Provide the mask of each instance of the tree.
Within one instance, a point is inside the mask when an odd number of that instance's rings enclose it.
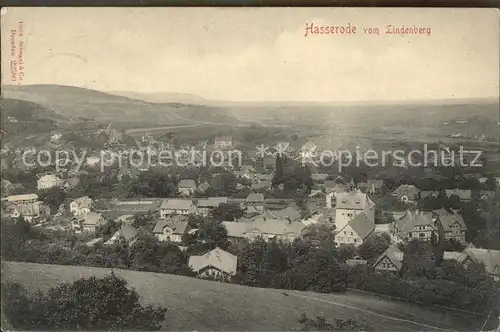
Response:
[[[233,221],[242,217],[243,215],[243,211],[239,205],[232,203],[222,203],[210,212],[213,221],[219,221],[217,222],[226,221]]]
[[[334,319],[334,322],[332,323],[327,322],[327,321],[323,315],[318,316],[314,319],[309,318],[306,313],[302,313],[299,323],[302,325],[301,331],[332,331],[362,331],[367,330],[355,321],[350,319],[346,320],[338,319]]]
[[[382,253],[386,251],[389,246],[391,242],[390,236],[386,233],[375,232],[370,235],[358,248],[358,254],[364,259],[371,262],[375,261]]]
[[[41,192],[39,196],[39,199],[45,203],[50,207],[51,213],[54,213],[58,210],[59,206],[63,203],[66,196],[64,192],[61,188],[57,187],[54,187],[47,190]]]
[[[29,297],[23,287],[18,284],[8,284],[2,285],[2,305],[9,321],[15,328],[29,330],[121,330],[125,329],[136,330],[158,330],[161,326],[167,309],[162,307],[142,306],[139,302],[139,297],[136,291],[127,288],[127,282],[123,279],[116,277],[113,273],[101,278],[94,277],[78,279],[72,283],[63,283],[50,289],[45,293],[37,292],[33,297]]]
[[[198,232],[200,239],[205,242],[209,244],[211,248],[219,247],[225,249],[229,244],[227,237],[227,230],[224,225],[216,222],[207,222],[202,224]]]

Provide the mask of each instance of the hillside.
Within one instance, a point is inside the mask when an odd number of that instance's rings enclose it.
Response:
[[[70,120],[66,117],[51,111],[38,104],[32,102],[7,98],[0,99],[0,111],[2,127],[1,129],[6,133],[5,137],[8,139],[10,137],[26,136],[45,133],[58,129],[60,124],[70,122]]]
[[[211,330],[232,331],[283,331],[299,327],[297,321],[303,311],[311,317],[323,313],[326,318],[354,319],[372,329],[382,331],[465,330],[471,330],[470,324],[474,323],[475,319],[462,314],[445,313],[439,310],[382,299],[374,296],[354,293],[338,294],[322,294],[293,291],[286,291],[287,296],[280,290],[253,288],[236,285],[219,283],[166,274],[119,270],[114,270],[117,275],[126,279],[138,292],[144,304],[162,305],[168,308],[164,325],[165,330],[188,330],[207,331]],[[2,281],[8,280],[22,283],[31,292],[39,288],[44,290],[61,282],[70,282],[81,277],[102,276],[111,271],[109,269],[10,262],[2,262]]]
[[[26,85],[24,86],[2,86],[2,94],[3,98],[10,98],[33,102],[64,116],[76,118],[80,117],[94,119],[100,121],[125,122],[130,121],[170,124],[174,125],[187,123],[193,120],[206,120],[215,117],[218,122],[228,120],[221,110],[198,105],[175,102],[169,103],[153,103],[84,88],[58,85]]]

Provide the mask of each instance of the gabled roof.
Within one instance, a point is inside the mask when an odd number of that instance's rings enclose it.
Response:
[[[163,233],[164,227],[168,227],[172,230],[174,234],[184,234],[187,228],[188,224],[187,220],[185,217],[181,216],[173,216],[175,217],[164,219],[159,219],[154,228],[153,233]]]
[[[247,196],[246,201],[247,202],[264,202],[264,195],[261,193],[251,193]]]
[[[346,193],[340,193],[337,195],[336,206],[337,209],[341,209],[360,210],[368,209],[374,206],[374,203],[366,194],[358,192],[350,192]]]
[[[360,213],[355,217],[346,225],[339,231],[339,233],[343,231],[346,227],[350,226],[353,231],[362,239],[364,240],[368,235],[372,233],[375,228],[373,221],[369,219],[365,213]]]
[[[443,227],[444,231],[451,231],[454,224],[457,223],[459,224],[462,230],[466,230],[467,228],[465,223],[463,217],[456,212],[454,211],[448,211],[443,208],[440,208],[442,209],[432,211],[434,215],[436,215],[439,219]]]
[[[400,197],[404,195],[408,196],[408,198],[412,199],[416,199],[418,198],[419,190],[416,186],[412,185],[401,184],[395,191],[394,189],[393,195]]]
[[[500,276],[500,251],[498,250],[483,249],[473,248],[467,248],[463,251],[470,257],[478,262],[482,262],[485,266],[485,269],[488,273]]]
[[[21,195],[13,195],[6,197],[7,202],[16,202],[34,200],[38,200],[38,195],[36,194],[23,194]]]
[[[181,179],[178,184],[178,188],[183,188],[196,189],[196,183],[194,180],[190,179]]]
[[[119,235],[125,238],[126,241],[129,241],[133,239],[134,237],[138,235],[138,230],[134,227],[128,224],[124,224],[118,231]]]
[[[256,233],[272,235],[278,235],[276,236],[291,234],[296,236],[300,235],[302,231],[306,226],[299,222],[286,220],[270,219],[262,220],[264,219],[256,219],[251,222],[224,222],[222,223],[226,228],[230,237],[244,237],[246,233]]]
[[[194,272],[198,272],[207,267],[213,267],[217,269],[230,275],[235,275],[237,267],[237,256],[234,255],[219,248],[215,248],[215,249],[201,256],[193,256],[189,257],[189,265],[193,270]]]
[[[59,180],[59,179],[56,175],[52,174],[48,174],[46,175],[45,175],[39,178],[38,181],[48,181]]]
[[[390,245],[385,252],[380,255],[373,266],[377,266],[380,262],[380,261],[386,257],[393,263],[398,270],[401,269],[402,265],[403,257],[403,252],[402,252],[394,245]]]
[[[82,217],[83,221],[83,224],[90,225],[97,225],[99,221],[102,217],[102,214],[93,212],[91,212],[84,216]]]
[[[161,204],[160,209],[175,210],[190,210],[193,206],[194,208],[194,204],[192,200],[174,199],[165,199],[167,200],[163,200]]]
[[[423,212],[415,211],[417,212],[407,211],[405,216],[395,221],[398,230],[396,234],[404,239],[410,231],[416,226],[429,226],[436,229],[431,213]]]
[[[73,203],[76,203],[79,208],[83,208],[85,207],[90,208],[93,203],[93,200],[87,196],[84,196],[74,200]]]
[[[466,253],[462,252],[454,252],[444,251],[443,256],[443,260],[454,260],[460,263],[462,263],[468,256]]]
[[[210,197],[206,199],[200,199],[197,203],[197,207],[202,208],[216,208],[221,204],[225,204],[229,201],[227,197]]]
[[[420,198],[424,199],[433,196],[437,196],[439,194],[438,191],[434,190],[422,190],[420,193]]]
[[[203,192],[207,190],[211,187],[209,183],[205,181],[206,182],[201,183],[197,188],[197,190],[202,191],[203,191]]]
[[[274,218],[275,219],[285,219],[296,220],[300,220],[301,215],[299,211],[293,207],[289,206],[285,208],[285,209],[273,211],[269,211]]]

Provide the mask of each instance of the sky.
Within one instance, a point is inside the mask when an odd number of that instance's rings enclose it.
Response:
[[[2,15],[2,84],[56,84],[76,86],[105,91],[164,92],[189,93],[216,100],[251,101],[315,101],[319,102],[424,100],[433,99],[499,97],[499,12],[494,9],[464,9],[256,8],[88,8],[8,8]],[[356,26],[356,35],[305,35],[305,27],[311,23],[317,26]],[[11,55],[11,29],[16,29],[15,46],[22,42],[23,81],[11,81],[11,60],[19,60],[19,54]],[[406,27],[431,28],[431,35],[385,35],[387,24]],[[378,28],[381,35],[366,35],[363,29]],[[22,22],[23,35],[19,36],[19,22]]]

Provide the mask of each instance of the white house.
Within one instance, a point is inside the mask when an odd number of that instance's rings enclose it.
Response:
[[[302,231],[307,227],[303,223],[284,219],[266,219],[258,218],[254,220],[246,222],[230,222],[226,221],[221,223],[227,228],[227,236],[233,243],[237,243],[244,239],[251,241],[261,238],[265,241],[286,241],[290,242],[298,238],[302,235]]]
[[[336,215],[335,220],[335,225],[338,230],[343,228],[353,219],[358,215],[364,213],[368,219],[372,221],[372,225],[374,225],[375,215],[375,204],[366,194],[359,192],[349,192],[345,193],[341,193],[337,194],[335,210]]]
[[[196,183],[194,180],[190,179],[184,179],[179,181],[178,186],[178,193],[185,196],[190,196],[196,191],[197,187]]]
[[[211,212],[211,210],[216,208],[221,204],[227,204],[229,198],[225,197],[210,197],[206,199],[201,199],[197,202],[196,207],[197,213],[206,216]]]
[[[176,199],[167,199],[162,201],[160,208],[160,214],[161,218],[165,218],[166,216],[178,214],[183,215],[187,215],[191,213],[196,213],[196,206],[192,200]]]
[[[104,224],[106,221],[102,214],[93,212],[90,212],[85,215],[82,214],[77,216],[73,217],[72,222],[72,227],[75,232],[78,233],[83,231],[92,233],[95,232],[97,227]]]
[[[424,212],[418,210],[414,211],[408,210],[404,217],[391,223],[390,228],[391,243],[400,243],[407,240],[409,241],[415,239],[426,241],[431,240],[433,233],[438,239],[438,228],[435,223],[435,220],[432,213]]]
[[[362,244],[365,239],[374,231],[375,227],[373,221],[369,219],[365,213],[360,213],[351,220],[345,226],[341,228],[335,236],[336,243],[343,244],[352,244],[356,246]]]
[[[233,141],[231,136],[219,136],[214,139],[214,144],[216,148],[220,149],[229,148],[233,146]]]
[[[59,179],[56,175],[50,174],[43,176],[37,180],[37,186],[38,190],[41,190],[48,189],[60,186],[62,183],[61,179]]]
[[[390,245],[385,252],[380,255],[376,261],[373,266],[375,270],[380,271],[399,272],[403,264],[403,256],[404,258],[403,252],[400,251],[398,247],[394,245]]]
[[[81,215],[81,214],[85,215],[91,212],[93,204],[93,200],[87,196],[85,196],[77,199],[70,203],[70,212],[75,216]]]
[[[189,265],[195,273],[197,273],[200,278],[212,278],[220,280],[228,281],[236,274],[237,268],[237,256],[234,255],[219,248],[216,248],[202,256],[191,256],[189,259]]]
[[[182,238],[186,231],[188,227],[188,223],[185,217],[177,215],[169,218],[163,219],[158,220],[154,228],[153,233],[159,241],[164,241],[176,243],[182,243]]]

